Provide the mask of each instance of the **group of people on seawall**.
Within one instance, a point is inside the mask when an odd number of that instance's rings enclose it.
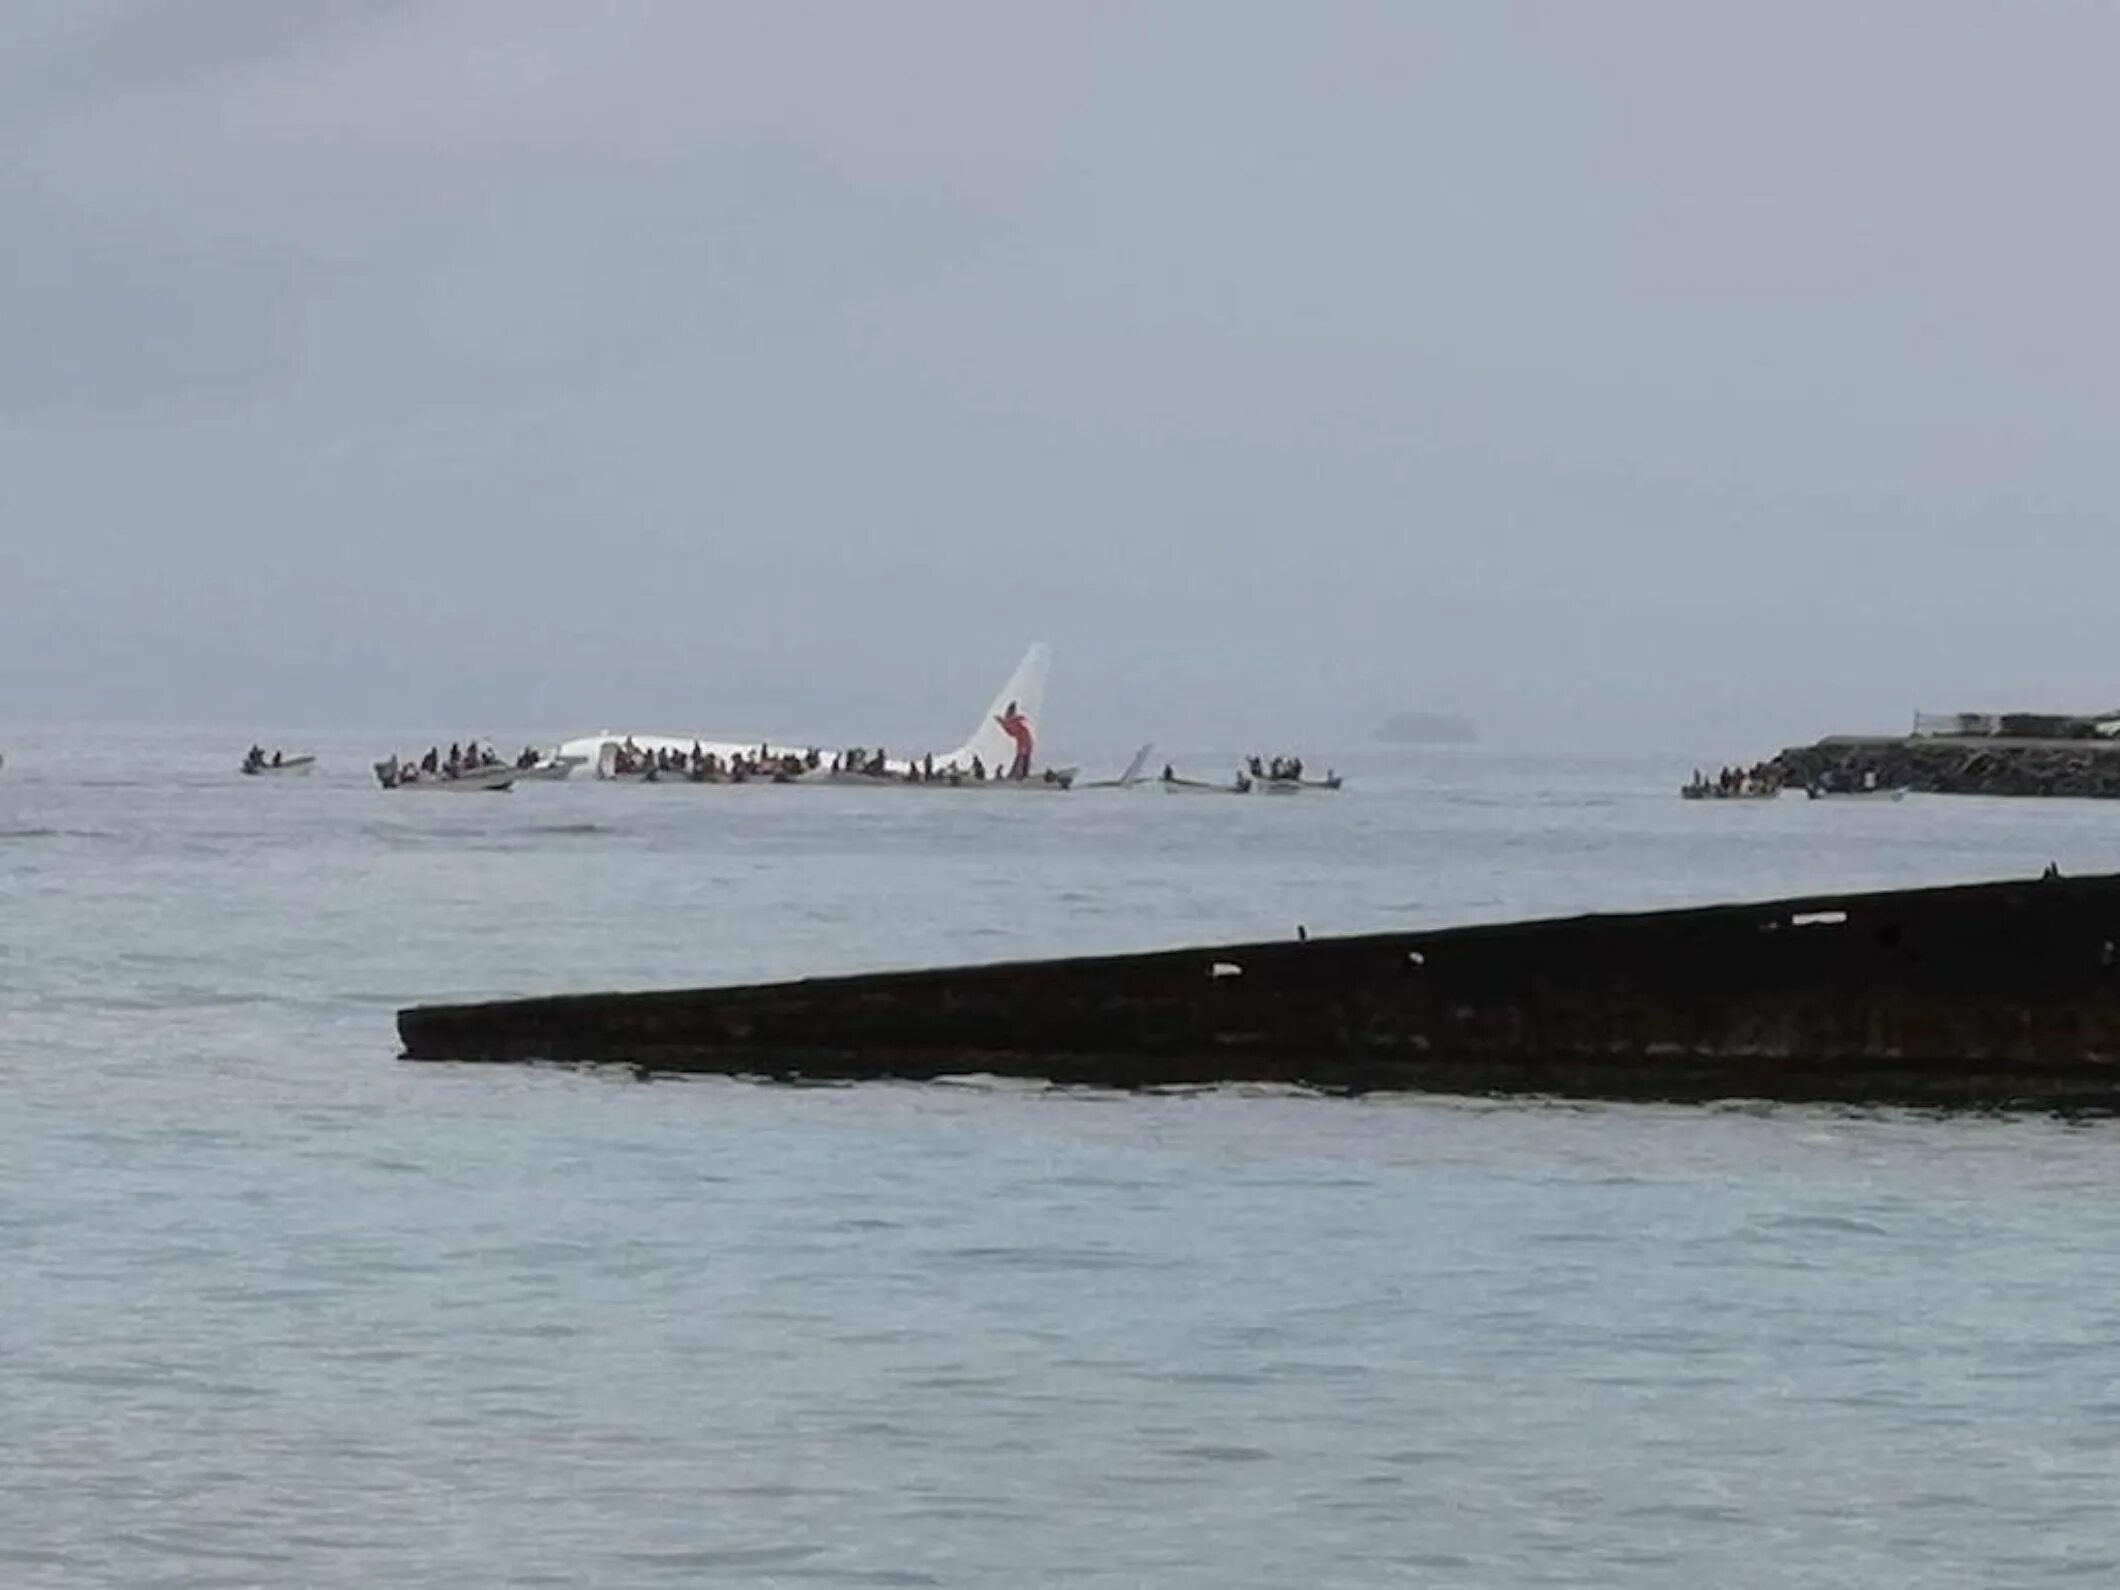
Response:
[[[1698,768],[1694,768],[1690,781],[1680,789],[1682,797],[1690,800],[1768,798],[1779,794],[1784,786],[1781,770],[1771,762],[1760,762],[1749,768],[1725,766],[1711,779]]]
[[[2120,799],[2120,711],[2090,714],[1982,713],[1917,713],[1909,733],[1834,733],[1809,743],[1789,746],[1751,770],[1779,788],[1827,796],[1887,796],[1894,792],[1998,797]],[[1694,786],[1705,786],[1702,799],[1714,793],[1717,782],[1696,775]]]
[[[1680,787],[1680,796],[1689,801],[1726,801],[1772,799],[1788,788],[1801,789],[1808,798],[1856,798],[1901,799],[1910,785],[1885,781],[1877,767],[1830,764],[1806,771],[1805,777],[1794,776],[1786,759],[1776,759],[1745,769],[1725,766],[1712,779],[1696,768],[1689,782]]]
[[[2120,799],[2120,743],[2105,739],[2000,743],[1976,737],[1921,736],[1864,738],[1836,737],[1784,750],[1775,760],[1790,787],[1828,787],[1835,779],[1857,785],[1874,775],[1875,785],[1927,793],[2036,798]]]

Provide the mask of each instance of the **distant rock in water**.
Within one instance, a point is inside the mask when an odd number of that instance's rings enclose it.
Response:
[[[1377,738],[1386,742],[1402,744],[1469,744],[1476,740],[1475,728],[1468,719],[1450,714],[1420,711],[1401,711],[1390,716],[1377,730]]]

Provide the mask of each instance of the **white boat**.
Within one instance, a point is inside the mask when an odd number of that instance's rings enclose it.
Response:
[[[1337,791],[1343,783],[1338,774],[1329,769],[1324,779],[1303,778],[1299,763],[1277,758],[1271,766],[1255,758],[1251,758],[1239,775],[1239,782],[1254,792],[1272,794],[1295,794],[1307,789]]]
[[[428,774],[416,764],[401,764],[394,758],[374,764],[374,771],[382,788],[389,791],[427,791],[460,793],[505,792],[523,775],[521,770],[505,764],[480,766],[451,773],[447,770]]]
[[[239,770],[244,776],[307,776],[315,766],[315,756],[308,754],[289,756],[276,754],[271,758],[257,760],[245,759]]]
[[[1909,791],[1903,787],[1889,787],[1869,789],[1841,790],[1828,789],[1815,785],[1806,787],[1807,798],[1815,800],[1858,801],[1899,801],[1904,799]]]
[[[1254,781],[1240,773],[1232,783],[1221,783],[1191,779],[1174,775],[1167,768],[1165,774],[1157,781],[1165,792],[1171,794],[1228,794],[1239,795],[1251,793]]]
[[[779,770],[740,770],[717,754],[711,767],[692,764],[689,751],[681,752],[678,766],[626,766],[625,741],[605,741],[594,765],[594,778],[610,782],[672,786],[714,786],[753,783],[794,783],[827,782],[827,775],[824,769],[795,774]],[[634,751],[649,755],[647,747],[632,741]]]
[[[824,768],[801,770],[740,768],[717,758],[711,766],[692,764],[686,752],[678,765],[658,767],[626,767],[621,752],[622,742],[605,742],[593,776],[599,780],[620,783],[696,787],[753,784],[819,784],[840,781],[843,777]],[[893,781],[847,774],[842,779],[850,783],[877,783]]]
[[[554,754],[527,766],[517,765],[512,769],[518,782],[553,782],[566,780],[580,763],[574,759]]]
[[[1200,793],[1294,795],[1309,790],[1336,791],[1342,787],[1342,780],[1336,775],[1328,775],[1325,779],[1313,780],[1285,776],[1276,778],[1239,771],[1228,784],[1177,777],[1167,767],[1164,776],[1157,781],[1167,793]]]
[[[635,756],[675,756],[689,763],[695,750],[725,768],[736,762],[772,764],[807,762],[816,753],[824,764],[781,780],[769,770],[749,775],[744,782],[867,785],[897,784],[914,789],[1002,788],[1065,790],[1073,786],[1075,768],[1036,769],[1037,735],[1050,663],[1049,647],[1033,643],[963,744],[945,755],[884,758],[880,775],[831,769],[826,737],[800,741],[774,736],[742,737],[604,732],[563,742],[558,755],[594,768],[599,778],[638,782],[690,782],[684,771],[663,771],[654,776],[617,770]],[[932,766],[935,777],[909,777]],[[721,782],[738,782],[725,774]]]
[[[1713,784],[1681,786],[1680,793],[1682,799],[1693,801],[1724,802],[1769,800],[1778,798],[1782,788],[1777,785],[1750,785],[1726,791]]]

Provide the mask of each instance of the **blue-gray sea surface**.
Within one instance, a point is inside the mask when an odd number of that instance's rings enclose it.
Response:
[[[1684,765],[1421,753],[1363,771],[1337,799],[1177,800],[1152,792],[1043,798],[566,784],[493,797],[384,796],[362,769],[389,741],[330,737],[311,781],[238,780],[235,744],[38,733],[0,741],[0,1586],[584,1585],[1831,1586],[2110,1584],[2120,1572],[2120,1126],[1795,1108],[1645,1108],[1218,1090],[1135,1096],[979,1083],[803,1088],[553,1070],[408,1066],[395,1058],[394,1008],[415,999],[718,980],[1559,912],[2113,866],[2120,807],[1965,800],[1699,807],[1672,798]]]

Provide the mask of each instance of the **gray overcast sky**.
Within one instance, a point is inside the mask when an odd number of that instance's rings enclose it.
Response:
[[[2111,157],[2120,146],[2120,8],[2087,0],[1342,4],[659,3],[642,0],[13,0],[0,10],[0,717],[249,724],[477,724],[500,736],[613,724],[890,735],[958,730],[1032,637],[1055,643],[1052,734],[1068,750],[1207,739],[1344,748],[1397,706],[1465,710],[1498,742],[1619,743],[1736,757],[1837,727],[1897,727],[1914,707],[2120,704],[2120,322]]]

